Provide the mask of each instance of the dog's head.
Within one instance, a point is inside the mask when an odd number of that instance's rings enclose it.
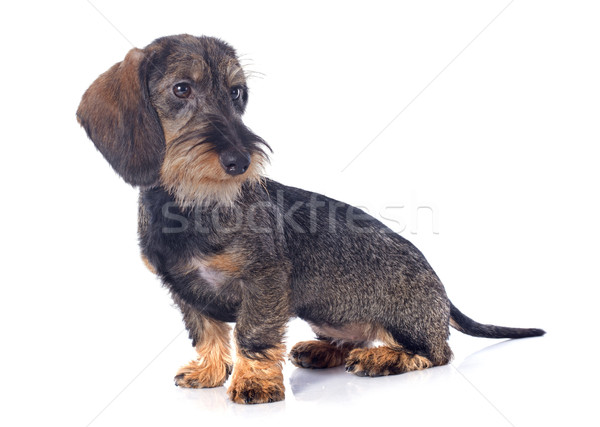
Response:
[[[143,49],[132,49],[122,62],[116,64],[98,78],[84,94],[77,113],[78,120],[98,149],[121,177],[130,184],[143,187],[161,185],[173,194],[180,204],[186,206],[208,202],[233,202],[245,180],[260,180],[263,163],[268,159],[263,147],[268,147],[262,139],[251,132],[243,123],[241,118],[248,100],[246,77],[233,48],[216,38],[181,35],[160,38]]]

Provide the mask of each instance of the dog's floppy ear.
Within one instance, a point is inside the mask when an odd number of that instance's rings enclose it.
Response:
[[[134,48],[130,50],[123,61],[116,64],[96,79],[84,94],[77,112],[78,121],[85,129],[89,137],[119,175],[128,183],[135,186],[148,186],[157,182],[161,165],[164,157],[165,147],[164,133],[157,114],[150,102],[147,81],[147,73],[151,63],[144,50]]]

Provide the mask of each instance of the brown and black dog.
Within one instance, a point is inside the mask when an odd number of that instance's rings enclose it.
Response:
[[[180,369],[174,380],[178,386],[198,388],[222,386],[233,371],[229,395],[235,403],[258,403],[284,399],[282,367],[285,356],[284,336],[288,320],[295,315],[309,322],[318,340],[297,343],[288,357],[295,365],[306,368],[326,368],[345,364],[348,371],[361,376],[391,375],[447,364],[453,356],[447,342],[450,326],[470,335],[492,338],[517,338],[543,335],[545,331],[482,325],[463,315],[449,300],[437,275],[417,248],[363,211],[322,195],[283,185],[262,176],[269,146],[241,122],[248,99],[246,77],[233,48],[216,38],[183,35],[159,38],[144,49],[132,49],[122,61],[97,78],[83,96],[76,117],[114,170],[128,183],[139,188],[139,240],[145,263],[161,278],[182,311],[184,320],[199,358]],[[230,327],[226,322],[235,322],[236,361],[234,366],[230,346]]]

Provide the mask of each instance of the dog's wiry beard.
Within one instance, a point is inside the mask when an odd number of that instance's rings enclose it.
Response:
[[[214,145],[207,141],[194,138],[178,139],[167,146],[165,159],[161,169],[161,183],[165,188],[175,199],[178,205],[184,208],[214,204],[221,206],[230,206],[235,203],[245,182],[259,182],[263,174],[264,164],[269,161],[266,153],[259,148],[252,153],[250,165],[247,171],[240,175],[233,176],[226,173],[221,165],[218,154]]]

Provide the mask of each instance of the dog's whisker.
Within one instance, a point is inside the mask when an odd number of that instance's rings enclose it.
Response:
[[[245,77],[248,79],[255,79],[253,78],[263,79],[266,75],[266,74],[261,72],[245,69],[244,68]]]

